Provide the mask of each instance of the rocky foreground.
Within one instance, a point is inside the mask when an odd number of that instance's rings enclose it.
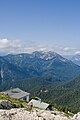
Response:
[[[19,108],[13,108],[15,109],[7,110],[0,109],[0,120],[80,120],[80,113],[77,114],[72,117],[70,117],[64,116],[66,115],[62,112],[56,111],[57,110],[53,111],[41,110],[37,109],[33,109],[30,111],[29,111],[25,108],[21,108],[17,109]]]
[[[14,108],[16,107],[20,107],[15,105],[17,104],[10,102],[12,101],[6,100],[0,100],[0,120],[80,120],[80,113],[75,114],[73,117],[69,116],[68,115],[68,114],[66,114],[57,110],[54,108],[54,111],[42,110],[41,110],[37,108],[32,108],[26,104],[28,106],[24,106],[24,108]],[[70,114],[72,113],[68,113]]]

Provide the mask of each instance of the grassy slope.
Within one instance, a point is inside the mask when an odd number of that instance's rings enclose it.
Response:
[[[8,100],[13,103],[14,103],[16,107],[20,107],[27,106],[26,102],[25,101],[21,101],[17,99],[9,97],[9,96],[3,93],[0,93],[0,100]]]

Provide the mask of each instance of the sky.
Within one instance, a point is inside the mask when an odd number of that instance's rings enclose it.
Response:
[[[80,53],[80,0],[0,0],[0,54],[4,54],[26,52],[30,52],[38,50],[41,51],[49,51],[51,50],[61,54],[68,55]]]

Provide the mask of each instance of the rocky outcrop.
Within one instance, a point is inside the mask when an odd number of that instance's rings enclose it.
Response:
[[[8,110],[0,109],[0,120],[80,120],[80,113],[75,114],[73,117],[67,117],[65,114],[65,113],[57,111],[58,110],[51,111],[45,110],[41,110],[34,108],[31,110],[27,108],[15,108]]]
[[[34,109],[30,111],[27,111],[25,107],[25,110],[24,108],[22,109],[21,107],[20,109],[16,109],[6,110],[0,110],[0,120],[72,120],[70,118],[65,116],[64,113],[56,111],[52,111],[42,110]]]
[[[72,120],[80,120],[80,112],[79,112],[73,116]]]
[[[16,107],[14,106],[16,105],[11,102],[7,100],[0,100],[0,109],[8,109]]]

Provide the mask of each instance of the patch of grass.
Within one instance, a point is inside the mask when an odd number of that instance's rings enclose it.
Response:
[[[66,113],[64,115],[67,117],[71,117],[69,116],[73,117],[75,115],[71,113]]]
[[[8,100],[16,105],[14,106],[18,108],[20,107],[20,108],[28,105],[27,104],[25,101],[19,100],[18,99],[9,97],[7,94],[1,93],[0,94],[0,100]]]
[[[32,108],[28,106],[26,109],[27,111],[31,112]]]

